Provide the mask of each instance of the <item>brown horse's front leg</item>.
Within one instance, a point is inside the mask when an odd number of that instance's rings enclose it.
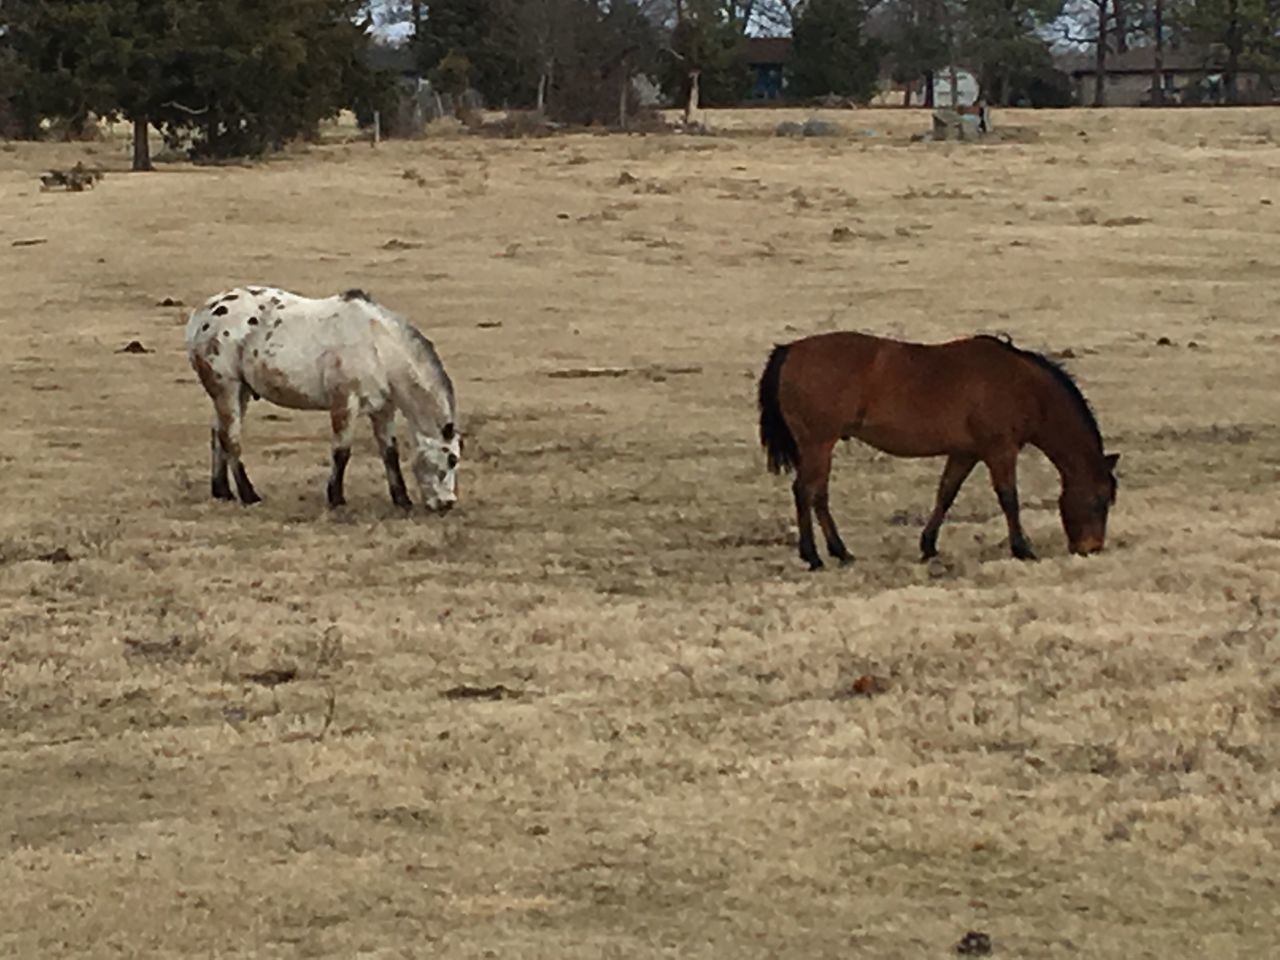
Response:
[[[1018,498],[1016,484],[1016,469],[1017,449],[1009,450],[986,459],[998,501],[1007,520],[1011,552],[1014,557],[1021,560],[1035,560],[1036,556],[1032,549],[1020,523]]]
[[[921,561],[927,561],[937,555],[937,537],[946,514],[952,505],[960,489],[977,463],[977,457],[963,454],[952,454],[948,458],[939,482],[935,507],[920,536]]]

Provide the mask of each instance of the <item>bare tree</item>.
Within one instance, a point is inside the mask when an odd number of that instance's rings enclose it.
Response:
[[[1073,43],[1092,45],[1094,56],[1094,82],[1093,107],[1105,106],[1106,90],[1107,55],[1111,41],[1111,26],[1114,21],[1115,7],[1120,0],[1080,0],[1076,3],[1069,3],[1066,8],[1062,31],[1063,38]],[[1071,29],[1078,23],[1093,28],[1091,33],[1078,34]]]
[[[1153,24],[1152,28],[1154,41],[1151,98],[1152,105],[1159,106],[1165,103],[1163,71],[1164,65],[1164,0],[1154,0],[1153,17]]]

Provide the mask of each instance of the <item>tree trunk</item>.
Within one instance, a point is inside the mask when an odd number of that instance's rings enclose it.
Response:
[[[413,33],[410,39],[410,43],[415,46],[421,43],[422,39],[422,18],[423,6],[421,0],[411,0],[410,7],[410,16],[413,28]]]
[[[1154,50],[1151,101],[1154,106],[1161,106],[1165,104],[1164,91],[1164,29],[1163,24],[1164,0],[1154,0],[1154,21],[1153,26],[1155,43]]]
[[[1098,29],[1095,47],[1095,77],[1094,100],[1093,106],[1100,107],[1105,106],[1106,96],[1105,90],[1106,76],[1106,59],[1108,39],[1108,0],[1096,0],[1096,6],[1098,13]]]
[[[148,117],[143,113],[132,118],[133,128],[132,170],[136,172],[153,171],[149,147],[148,130],[149,123]]]
[[[931,69],[925,72],[924,107],[931,109],[935,106],[934,99],[935,72]]]
[[[1232,104],[1238,103],[1238,82],[1239,60],[1243,45],[1243,34],[1238,0],[1228,0],[1228,19],[1226,41],[1228,57],[1224,75],[1224,94],[1227,103]]]
[[[541,118],[545,113],[545,109],[547,85],[547,74],[544,70],[539,76],[536,99],[536,109],[537,115]]]
[[[904,107],[911,107],[912,86],[909,82],[904,85]]]
[[[685,109],[684,123],[686,127],[692,123],[693,115],[698,110],[699,92],[699,82],[700,70],[692,70],[689,74],[689,91]]]
[[[618,111],[619,128],[625,132],[627,126],[627,109],[630,74],[628,66],[624,57],[620,69]]]

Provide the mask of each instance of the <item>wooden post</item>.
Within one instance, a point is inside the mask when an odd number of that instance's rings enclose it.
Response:
[[[376,147],[380,141],[381,136],[380,111],[375,110],[373,117],[373,129],[371,143],[371,147]]]

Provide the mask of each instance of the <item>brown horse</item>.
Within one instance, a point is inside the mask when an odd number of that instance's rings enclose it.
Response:
[[[947,455],[933,512],[919,538],[923,561],[935,556],[938,531],[962,484],[980,460],[986,464],[1008,525],[1011,551],[1017,559],[1036,558],[1020,524],[1015,465],[1021,448],[1028,443],[1042,450],[1061,475],[1060,515],[1072,553],[1090,554],[1103,549],[1108,513],[1115,500],[1117,454],[1105,454],[1099,428],[1088,403],[1067,371],[1046,357],[985,334],[928,346],[849,332],[837,332],[806,337],[774,348],[759,381],[760,435],[772,473],[797,471],[793,487],[799,528],[799,554],[815,570],[822,566],[813,537],[812,514],[816,512],[831,555],[842,562],[852,561],[829,511],[828,484],[834,446],[838,440],[855,438],[899,458]]]

